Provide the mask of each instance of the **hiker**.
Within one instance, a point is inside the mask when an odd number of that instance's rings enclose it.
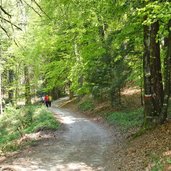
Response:
[[[52,97],[53,96],[49,95],[49,107],[51,107]]]
[[[47,94],[44,98],[45,103],[46,107],[49,107],[49,96]]]

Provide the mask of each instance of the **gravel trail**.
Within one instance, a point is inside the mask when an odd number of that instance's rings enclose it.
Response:
[[[110,155],[111,150],[112,152],[111,146],[113,149],[113,144],[117,144],[119,143],[117,135],[115,136],[108,127],[104,125],[94,121],[80,114],[73,112],[68,109],[62,108],[61,109],[60,105],[67,100],[65,98],[54,103],[50,109],[64,124],[65,130],[61,133],[59,137],[46,141],[32,148],[32,150],[23,152],[16,157],[8,160],[0,166],[1,170],[4,171],[14,170],[19,171],[114,171],[119,169],[111,168],[112,163]]]

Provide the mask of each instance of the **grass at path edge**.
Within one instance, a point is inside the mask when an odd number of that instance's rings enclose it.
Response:
[[[15,151],[21,148],[21,144],[18,144],[17,141],[18,140],[26,134],[29,134],[37,132],[41,130],[57,130],[60,126],[60,124],[56,119],[52,113],[47,110],[44,106],[38,105],[31,105],[29,106],[24,106],[19,109],[16,109],[10,106],[5,110],[4,114],[0,116],[0,154],[1,154],[8,151]]]

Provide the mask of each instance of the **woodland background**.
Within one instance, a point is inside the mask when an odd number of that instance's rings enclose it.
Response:
[[[0,51],[0,108],[2,113],[5,105],[10,104],[16,106],[20,103],[31,104],[35,98],[40,97],[47,93],[53,95],[54,100],[68,93],[71,99],[75,94],[81,98],[87,94],[97,101],[110,101],[111,107],[117,107],[122,104],[121,97],[122,90],[127,86],[137,86],[141,91],[141,102],[144,106],[144,127],[148,126],[157,125],[165,122],[168,116],[168,109],[170,93],[171,75],[171,3],[167,0],[144,0],[138,1],[118,0],[69,0],[41,0],[37,1],[33,0],[11,0],[5,1],[1,0],[0,4],[0,32],[1,36]]]

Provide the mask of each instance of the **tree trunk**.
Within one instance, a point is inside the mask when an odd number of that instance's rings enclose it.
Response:
[[[67,86],[68,84],[69,97],[69,99],[72,99],[74,97],[74,93],[71,89],[72,81],[69,80]],[[81,99],[81,96],[80,97]]]
[[[31,104],[31,97],[30,84],[29,71],[27,66],[25,66],[24,69],[25,83],[25,104]]]
[[[55,89],[54,87],[52,91],[51,92],[52,97],[55,101],[56,100],[61,97],[61,91],[57,86]]]
[[[21,66],[17,65],[15,71],[15,104],[13,105],[17,106],[18,102],[19,92],[19,71],[20,67]]]
[[[153,102],[154,107],[154,111],[153,113],[155,117],[159,117],[163,104],[163,89],[162,78],[161,69],[160,52],[160,45],[158,40],[157,42],[157,36],[159,29],[159,22],[157,21],[151,25],[150,43],[150,60],[151,78],[151,83]]]
[[[143,81],[141,77],[141,83],[140,90],[141,94],[140,95],[141,103],[142,107],[144,105],[143,92]]]
[[[151,78],[150,61],[150,27],[145,25],[144,28],[144,49],[143,62],[144,84],[144,113],[145,121],[145,125],[151,123],[153,118],[152,119],[154,107],[153,106],[152,97],[151,82]]]
[[[14,71],[10,69],[8,72],[8,76],[9,74],[8,79],[9,86],[8,95],[8,99],[10,100],[8,100],[12,105],[13,103],[14,94],[13,87],[14,75]]]
[[[171,83],[171,29],[170,31],[171,27],[171,19],[168,23],[168,30],[169,34],[167,39],[165,39],[165,46],[167,49],[166,56],[164,60],[164,99],[163,106],[161,114],[162,114],[161,117],[161,123],[162,123],[166,120],[167,116],[167,112],[168,108],[169,100],[171,88],[170,89]]]
[[[162,76],[161,71],[160,50],[160,45],[158,40],[157,42],[157,36],[159,29],[159,23],[158,21],[149,26],[144,26],[144,57],[143,61],[144,75],[144,89],[145,93],[144,98],[144,106],[145,120],[145,124],[149,124],[147,125],[150,126],[154,124],[158,124],[160,122],[161,112],[163,105],[163,91]]]
[[[114,108],[115,107],[117,107],[121,105],[121,91],[120,87],[115,88],[117,87],[111,87],[110,90],[110,95],[111,99],[110,97],[111,102],[111,106]]]
[[[3,98],[2,97],[2,76],[3,68],[1,62],[0,65],[0,114],[4,113],[3,112],[3,108],[2,101]],[[2,55],[2,46],[1,48],[2,44],[0,41],[0,59]],[[2,4],[2,0],[0,2],[1,6]],[[1,11],[0,13],[1,15]]]
[[[2,79],[1,70],[0,73],[0,114],[4,113],[3,112],[2,99]]]
[[[110,96],[111,106],[114,107],[116,106],[115,98],[116,100],[115,92],[115,88],[111,87],[110,90]]]

